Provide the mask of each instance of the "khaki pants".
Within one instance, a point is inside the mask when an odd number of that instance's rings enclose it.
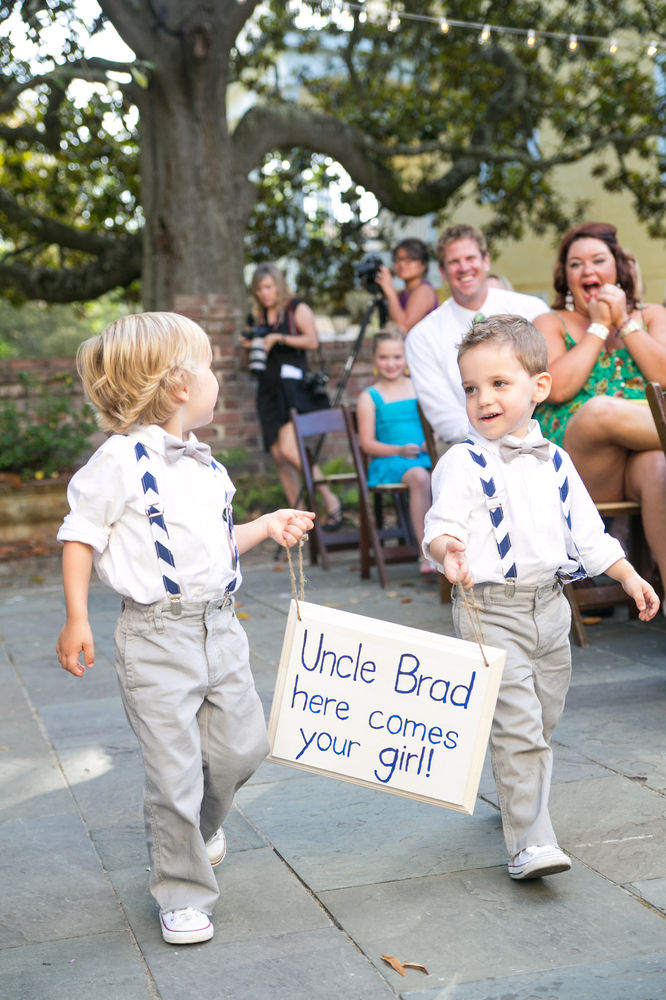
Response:
[[[506,843],[510,858],[529,845],[558,845],[548,811],[552,769],[551,736],[561,717],[571,675],[571,655],[569,639],[571,611],[558,582],[537,587],[516,587],[515,597],[507,597],[504,585],[482,584],[474,589],[486,644],[506,650],[507,657],[490,736],[491,755]],[[452,610],[457,637],[476,642],[469,617],[460,597],[456,594]]]
[[[217,882],[204,845],[225,819],[231,807],[236,790],[251,776],[269,750],[263,712],[250,672],[247,637],[235,617],[231,600],[183,603],[181,616],[173,617],[168,602],[144,606],[125,597],[115,631],[116,667],[127,718],[138,740],[145,768],[144,813],[151,869],[150,890],[162,910],[192,906],[211,914],[219,893]]]

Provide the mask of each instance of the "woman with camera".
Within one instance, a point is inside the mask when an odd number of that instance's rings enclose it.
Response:
[[[404,282],[404,290],[399,293],[395,288],[391,272],[386,266],[382,266],[377,274],[376,281],[381,288],[388,302],[390,317],[400,328],[405,335],[423,318],[438,307],[439,301],[435,289],[425,278],[430,257],[428,249],[422,240],[415,238],[405,238],[394,248],[392,256],[394,274]]]
[[[272,263],[262,263],[255,269],[250,289],[253,300],[252,314],[248,318],[248,329],[241,343],[249,352],[249,367],[258,377],[257,406],[265,448],[273,455],[288,505],[296,506],[301,490],[301,463],[289,410],[295,408],[300,414],[328,408],[330,404],[324,388],[325,378],[308,370],[306,351],[316,350],[319,346],[312,309],[302,300],[293,296],[281,271]],[[342,525],[342,503],[326,484],[317,487],[325,505],[327,517],[322,526],[324,530],[336,530]],[[321,478],[320,470],[314,467],[315,478]]]

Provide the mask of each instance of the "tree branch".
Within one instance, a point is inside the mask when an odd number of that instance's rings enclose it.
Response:
[[[265,154],[273,149],[301,145],[311,150],[333,156],[349,173],[355,182],[374,192],[385,207],[399,214],[422,215],[441,208],[469,177],[474,176],[478,169],[478,159],[463,154],[442,177],[409,190],[401,186],[400,179],[369,151],[367,137],[358,129],[331,116],[300,105],[275,104],[271,105],[256,105],[243,116],[234,133],[233,138],[239,170],[243,177],[260,164]],[[392,152],[383,155],[396,155]]]
[[[5,190],[0,188],[0,213],[5,215],[8,220],[20,226],[33,242],[47,244],[54,244],[71,249],[97,255],[106,254],[118,240],[111,237],[64,224],[30,211],[22,206]]]
[[[61,303],[94,299],[116,287],[128,285],[140,276],[142,257],[142,238],[139,234],[113,240],[106,252],[95,261],[82,267],[57,269],[33,268],[23,262],[0,266],[0,291],[8,289],[16,291],[27,299]]]
[[[59,65],[47,73],[35,76],[21,82],[7,77],[0,77],[0,115],[11,111],[22,93],[44,84],[54,87],[61,88],[64,81],[80,79],[90,82],[107,83],[107,72],[120,72],[131,73],[133,67],[140,66],[140,63],[124,63],[109,61],[99,58]]]

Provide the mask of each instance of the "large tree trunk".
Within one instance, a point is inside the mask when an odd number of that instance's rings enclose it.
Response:
[[[144,309],[169,309],[178,294],[222,293],[229,295],[235,304],[240,305],[243,297],[244,234],[247,215],[242,209],[247,181],[237,183],[233,149],[226,128],[224,90],[218,83],[206,87],[207,79],[198,80],[184,74],[173,74],[166,85],[159,77],[152,82],[140,109],[140,127],[142,139],[142,202],[145,218],[142,288]]]

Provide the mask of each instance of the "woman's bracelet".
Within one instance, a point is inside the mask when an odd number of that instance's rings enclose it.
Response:
[[[640,326],[635,320],[629,317],[617,328],[616,332],[619,339],[624,340],[630,333],[638,331],[642,328]]]
[[[587,329],[586,332],[594,335],[605,342],[609,334],[609,328],[602,324],[594,321]]]

